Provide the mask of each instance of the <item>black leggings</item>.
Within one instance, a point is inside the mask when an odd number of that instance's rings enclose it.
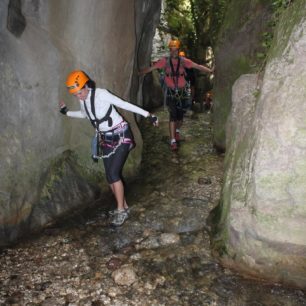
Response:
[[[103,161],[105,170],[106,178],[109,184],[115,183],[116,182],[122,179],[122,170],[129,153],[131,144],[122,143],[116,150],[115,153],[106,158],[103,158]],[[103,151],[103,155],[105,156],[109,154],[113,151],[113,148],[105,148],[104,146]]]
[[[173,97],[168,96],[167,98],[167,102],[169,114],[169,120],[172,121],[181,121],[183,120],[184,112],[182,108],[178,108],[177,105],[177,99]]]

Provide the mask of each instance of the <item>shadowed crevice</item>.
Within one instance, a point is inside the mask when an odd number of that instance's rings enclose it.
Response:
[[[7,28],[14,36],[19,37],[21,36],[25,29],[26,25],[26,20],[22,13],[21,6],[21,0],[10,0],[9,2],[8,9],[7,24]]]

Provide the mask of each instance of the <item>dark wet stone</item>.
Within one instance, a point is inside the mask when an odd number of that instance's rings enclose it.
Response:
[[[109,270],[115,270],[119,268],[123,263],[121,262],[123,261],[118,258],[114,257],[112,258],[108,261],[106,265]]]
[[[102,301],[94,300],[96,301],[92,301],[91,304],[93,306],[101,306],[105,305]]]
[[[21,0],[10,0],[9,3],[8,8],[7,25],[7,29],[13,34],[17,37],[20,37],[24,31],[26,26],[26,20],[22,13],[21,7],[22,8]]]
[[[182,201],[183,205],[191,207],[200,207],[207,204],[209,200],[206,198],[207,199],[190,198],[184,198]]]
[[[212,183],[211,178],[207,177],[199,177],[198,180],[198,184],[201,185],[208,185]]]
[[[46,290],[52,283],[51,281],[48,281],[38,284],[35,285],[35,290],[42,291]]]
[[[18,274],[14,274],[10,275],[10,280],[14,280],[18,279]]]

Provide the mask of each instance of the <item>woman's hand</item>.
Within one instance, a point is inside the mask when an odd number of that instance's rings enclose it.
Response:
[[[65,115],[67,114],[68,110],[67,106],[65,105],[64,101],[60,100],[62,101],[59,101],[60,112]]]
[[[153,114],[150,114],[149,116],[150,122],[154,125],[152,126],[158,127],[159,122],[158,121],[158,117]]]

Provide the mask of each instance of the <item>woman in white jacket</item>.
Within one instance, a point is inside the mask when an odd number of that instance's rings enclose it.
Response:
[[[158,126],[158,121],[157,117],[137,106],[127,102],[112,94],[105,89],[96,88],[94,82],[82,71],[78,70],[70,73],[67,78],[66,83],[69,92],[79,100],[80,104],[80,111],[69,111],[64,102],[60,101],[60,112],[65,115],[76,118],[88,118],[96,130],[96,134],[98,137],[98,146],[101,148],[105,171],[107,180],[116,199],[117,205],[117,209],[112,212],[113,218],[111,225],[116,226],[121,226],[129,216],[129,210],[124,193],[124,187],[122,179],[122,170],[130,150],[134,147],[134,142],[132,134],[128,124],[118,112],[115,107],[118,107],[149,118],[154,126]],[[94,161],[97,156],[93,156]]]

